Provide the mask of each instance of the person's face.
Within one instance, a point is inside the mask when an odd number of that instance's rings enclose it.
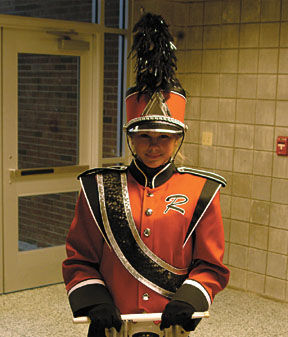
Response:
[[[132,144],[136,153],[137,157],[142,160],[145,165],[152,168],[155,168],[166,163],[171,157],[176,147],[180,136],[173,134],[169,133],[149,132],[138,132],[131,137]]]

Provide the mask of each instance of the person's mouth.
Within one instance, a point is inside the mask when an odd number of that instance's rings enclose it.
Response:
[[[147,154],[147,157],[152,159],[156,159],[162,156],[161,155],[161,154]]]

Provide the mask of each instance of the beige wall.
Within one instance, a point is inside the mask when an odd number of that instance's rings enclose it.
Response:
[[[187,164],[222,174],[228,181],[227,187],[223,189],[221,198],[226,238],[226,248],[225,261],[231,269],[230,286],[264,295],[279,300],[288,302],[288,157],[278,157],[275,152],[277,135],[288,136],[288,0],[241,0],[173,1],[146,1],[134,0],[134,19],[139,18],[141,5],[148,11],[162,15],[169,24],[176,37],[180,31],[185,33],[184,39],[176,41],[178,49],[178,76],[189,96],[186,119],[189,129],[184,148]]]

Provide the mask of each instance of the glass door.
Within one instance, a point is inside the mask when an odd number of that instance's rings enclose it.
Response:
[[[90,141],[91,133],[92,47],[92,35],[86,34],[82,36],[73,32],[73,38],[61,36],[61,32],[53,32],[4,28],[3,33],[3,160],[3,218],[4,292],[8,292],[55,283],[62,281],[61,263],[65,256],[65,240],[74,212],[75,203],[79,190],[79,184],[76,178],[79,173],[88,168],[90,160],[91,146]]]

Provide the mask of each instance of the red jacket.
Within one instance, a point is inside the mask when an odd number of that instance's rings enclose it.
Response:
[[[183,244],[198,200],[206,180],[204,177],[188,173],[175,172],[174,166],[167,168],[168,173],[152,182],[151,187],[146,186],[147,182],[133,165],[127,172],[127,178],[130,203],[135,224],[145,245],[159,257],[163,260],[177,268],[189,268],[193,263],[193,267],[183,284],[176,293],[175,298],[186,301],[192,304],[196,310],[207,310],[212,302],[215,295],[225,287],[229,278],[229,270],[223,265],[224,243],[224,233],[218,192],[209,206],[184,248]],[[82,190],[76,206],[75,215],[67,239],[67,258],[63,263],[63,274],[72,309],[74,313],[86,306],[97,304],[97,298],[93,299],[93,284],[103,284],[108,288],[120,313],[162,312],[169,299],[155,292],[140,282],[130,274],[119,260],[114,251],[109,248],[93,218]]]

